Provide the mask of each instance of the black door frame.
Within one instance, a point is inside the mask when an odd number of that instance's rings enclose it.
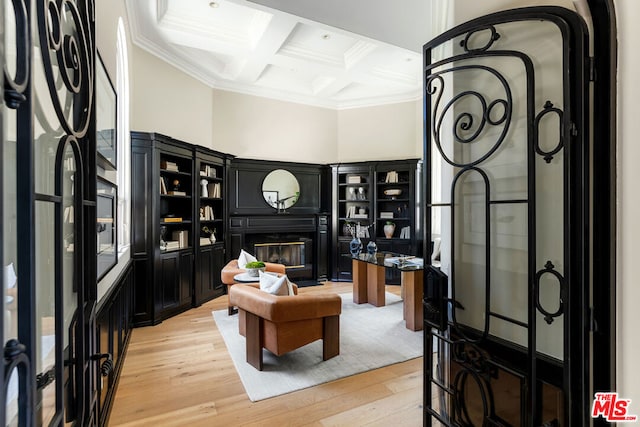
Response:
[[[615,312],[616,286],[615,276],[616,194],[616,126],[616,69],[617,51],[615,14],[613,0],[587,0],[593,20],[593,54],[587,71],[593,83],[593,97],[590,102],[593,120],[592,127],[592,152],[592,189],[590,195],[592,203],[591,219],[587,219],[586,225],[591,227],[592,239],[592,248],[599,248],[593,254],[591,271],[592,295],[585,295],[590,300],[585,303],[590,308],[581,320],[586,328],[574,338],[578,346],[584,349],[585,359],[576,371],[570,373],[572,394],[578,399],[570,405],[571,419],[588,421],[592,392],[603,391],[614,391],[616,387],[615,378],[616,367]],[[601,418],[594,420],[594,425],[606,425],[605,421]],[[429,251],[426,238],[424,251],[427,255]],[[425,217],[425,231],[430,220]],[[588,331],[592,332],[590,347]],[[425,148],[428,140],[425,132]],[[593,391],[588,382],[592,381]],[[432,350],[425,347],[425,352]],[[428,382],[425,377],[425,388]]]

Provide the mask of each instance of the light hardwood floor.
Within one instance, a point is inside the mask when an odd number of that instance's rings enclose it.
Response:
[[[381,426],[422,426],[422,358],[416,359],[349,377],[307,389],[253,403],[247,396],[211,314],[213,310],[227,309],[227,299],[226,295],[151,327],[139,328],[133,330],[109,422],[110,426]],[[300,293],[329,291],[338,293],[351,292],[351,283],[328,283],[321,286],[301,288]],[[399,294],[399,286],[387,286],[388,291]]]

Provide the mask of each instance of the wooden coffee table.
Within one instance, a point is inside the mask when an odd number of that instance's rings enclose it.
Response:
[[[401,272],[401,282],[403,298],[403,317],[406,323],[406,327],[411,330],[416,331],[423,329],[423,266],[411,263],[401,265],[385,262],[385,254],[380,253],[376,255],[361,255],[357,258],[352,258],[353,290],[353,299],[356,304],[369,303],[377,307],[385,306],[385,268],[398,268]]]

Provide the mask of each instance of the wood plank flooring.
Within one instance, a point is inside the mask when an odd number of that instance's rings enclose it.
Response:
[[[211,314],[213,310],[227,309],[226,295],[163,322],[155,327],[138,328],[133,330],[108,426],[367,426],[422,426],[422,358],[416,359],[349,377],[307,389],[253,403],[247,396]],[[329,292],[343,293],[352,291],[351,283],[328,282],[321,286],[300,288],[300,293]],[[400,286],[387,286],[387,291],[400,294]]]

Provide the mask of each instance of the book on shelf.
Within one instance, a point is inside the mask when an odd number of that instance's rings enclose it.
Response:
[[[200,246],[203,246],[212,244],[211,239],[207,237],[200,237]]]
[[[394,217],[394,213],[392,212],[380,212],[380,218],[387,219],[395,218]]]
[[[188,239],[188,234],[190,233],[186,230],[177,230],[172,232],[172,239],[179,242],[179,248],[185,248],[189,246]]]
[[[203,170],[202,168],[200,171],[200,176],[216,178],[217,176],[217,172],[215,168],[208,165],[205,165]]]
[[[367,219],[369,215],[365,214],[356,213],[351,216],[351,218],[363,219]]]
[[[212,198],[221,198],[221,187],[220,183],[211,183],[207,185],[208,196]]]
[[[163,222],[178,223],[183,221],[182,217],[163,217],[162,220]]]
[[[171,190],[167,192],[167,194],[175,196],[186,196],[187,194],[187,193],[183,191]]]
[[[410,239],[410,226],[406,226],[401,228],[400,236],[399,237],[403,239]]]
[[[351,175],[347,176],[347,183],[350,184],[360,184],[361,182],[361,176],[357,175]]]
[[[179,241],[167,241],[166,244],[166,250],[180,249],[180,245]]]
[[[63,221],[66,223],[74,223],[74,206],[68,206],[64,208]]]
[[[390,171],[386,173],[385,181],[383,182],[388,183],[397,183],[398,181],[398,173],[395,171]]]
[[[178,165],[174,162],[169,161],[165,160],[162,160],[161,163],[161,169],[172,171],[179,172],[179,170]]]
[[[166,182],[164,177],[160,177],[160,194],[162,194],[166,195],[167,193],[167,189]]]
[[[210,221],[215,219],[213,208],[210,206],[206,205],[200,208],[200,220]]]

